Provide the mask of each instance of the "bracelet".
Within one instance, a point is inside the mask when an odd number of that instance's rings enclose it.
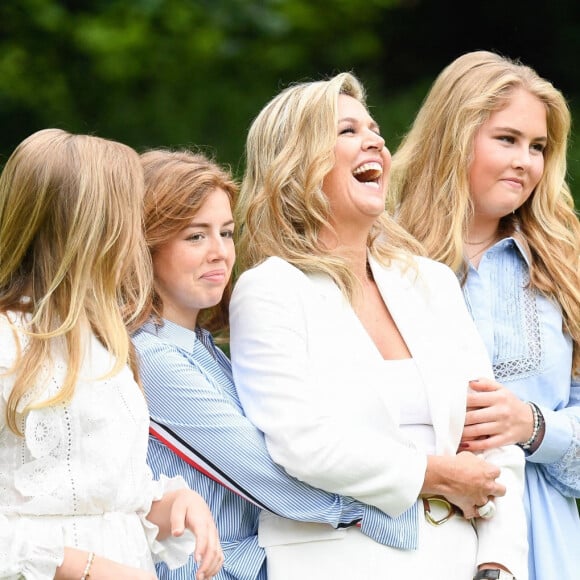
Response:
[[[544,419],[542,414],[540,410],[535,403],[528,401],[533,413],[533,417],[534,423],[532,434],[528,440],[522,443],[517,443],[518,446],[527,451],[533,446],[537,439],[542,427],[544,424]]]
[[[88,558],[86,566],[80,579],[81,580],[88,580],[90,575],[90,570],[93,563],[95,557],[95,553],[94,552],[90,552],[88,556]]]

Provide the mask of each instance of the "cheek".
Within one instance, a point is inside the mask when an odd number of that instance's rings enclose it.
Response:
[[[383,162],[383,173],[387,175],[390,170],[391,166],[392,158],[390,151],[385,145],[382,150]]]
[[[153,268],[154,274],[155,283],[164,287],[172,284],[176,277],[174,270],[170,261],[164,260],[159,260],[156,262],[154,262]]]
[[[501,174],[506,165],[506,161],[503,155],[495,149],[480,143],[476,147],[474,151],[474,158],[468,172],[468,178],[470,190],[472,194],[487,190],[492,182]]]
[[[543,176],[544,172],[545,165],[545,161],[543,157],[541,157],[534,164],[530,173],[530,179],[532,187],[532,191],[536,187]]]
[[[473,163],[470,168],[468,174],[468,179],[470,194],[473,196],[477,194],[481,190],[483,178],[480,165],[476,163]]]
[[[338,175],[337,169],[334,169],[324,177],[322,184],[322,190],[328,199],[331,200],[336,190],[338,185],[342,180]]]
[[[179,278],[180,274],[184,272],[187,267],[184,256],[178,250],[175,246],[168,246],[160,248],[152,258],[154,275],[156,280],[166,285]]]

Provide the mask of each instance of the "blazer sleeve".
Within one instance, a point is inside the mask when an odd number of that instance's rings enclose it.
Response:
[[[349,496],[377,507],[394,518],[415,504],[423,483],[427,457],[399,437],[397,429],[380,400],[367,383],[371,380],[364,364],[351,357],[344,344],[348,338],[348,330],[342,327],[341,313],[317,295],[317,286],[299,270],[277,258],[272,258],[241,275],[235,286],[230,307],[230,344],[234,377],[245,412],[264,434],[271,456],[292,475],[316,487]]]

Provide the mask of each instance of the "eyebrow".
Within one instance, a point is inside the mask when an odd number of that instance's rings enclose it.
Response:
[[[211,227],[212,224],[210,224],[206,222],[190,222],[185,228],[185,229],[192,228],[207,228]],[[232,225],[235,223],[233,219],[226,222],[222,223],[220,227]]]
[[[350,117],[346,117],[338,120],[338,123],[346,123],[357,124],[361,124],[361,121],[358,119]],[[370,125],[373,129],[379,130],[380,128],[377,122],[373,120]]]
[[[523,132],[512,127],[494,127],[493,129],[497,131],[506,132],[520,137],[523,136]],[[547,142],[547,136],[541,136],[533,139],[533,141],[545,143]]]

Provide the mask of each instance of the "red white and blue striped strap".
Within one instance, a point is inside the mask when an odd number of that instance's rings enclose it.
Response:
[[[206,458],[190,444],[182,439],[175,433],[165,426],[157,422],[150,418],[149,433],[169,448],[187,463],[205,475],[256,506],[261,509],[270,510],[251,495],[252,494],[240,486]]]

